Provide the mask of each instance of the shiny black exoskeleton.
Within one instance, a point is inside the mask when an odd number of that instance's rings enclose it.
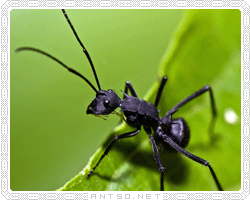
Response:
[[[139,100],[136,95],[136,97],[127,95],[128,94],[124,93],[125,99],[121,100],[110,88],[108,91],[101,90],[97,92],[96,97],[90,104],[87,109],[86,113],[88,114],[99,115],[108,115],[113,112],[116,108],[120,107],[126,118],[126,123],[133,127],[143,126],[154,127],[154,128],[158,126],[159,120],[158,114],[159,112],[155,106],[150,103],[148,103],[144,100],[143,99]],[[129,82],[126,83],[131,86]]]
[[[154,156],[160,172],[161,172],[160,185],[160,189],[164,191],[164,168],[154,139],[151,133],[152,129],[159,137],[163,141],[183,155],[205,166],[208,166],[214,180],[219,190],[223,190],[209,162],[192,154],[184,149],[187,145],[190,137],[190,131],[187,122],[182,118],[172,119],[173,114],[178,111],[179,108],[195,98],[206,92],[209,92],[213,116],[213,120],[217,116],[212,90],[209,86],[206,86],[184,99],[175,106],[163,117],[159,117],[159,112],[157,108],[162,92],[167,80],[167,77],[163,77],[156,96],[154,104],[148,103],[142,99],[140,101],[133,87],[130,82],[126,82],[123,99],[120,99],[116,93],[111,90],[106,91],[101,89],[93,63],[87,51],[78,36],[65,11],[66,10],[62,10],[75,36],[82,48],[90,64],[98,86],[98,91],[86,77],[73,69],[67,66],[58,59],[47,53],[38,49],[30,47],[22,47],[17,49],[16,52],[25,51],[25,50],[34,51],[44,55],[52,59],[60,64],[74,74],[80,77],[86,81],[92,89],[96,92],[96,96],[87,108],[87,114],[90,114],[98,116],[108,115],[114,112],[116,108],[120,108],[120,112],[123,112],[125,116],[125,120],[128,125],[137,128],[133,131],[116,136],[106,149],[105,151],[97,163],[88,174],[87,179],[91,176],[93,172],[102,160],[108,153],[117,140],[134,136],[139,133],[142,126],[149,137],[150,142],[152,147]],[[129,90],[132,96],[127,95]]]

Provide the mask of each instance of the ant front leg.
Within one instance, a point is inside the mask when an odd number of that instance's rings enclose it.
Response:
[[[132,85],[128,80],[125,85],[125,89],[124,93],[125,93],[123,97],[124,100],[125,98],[125,94],[128,94],[128,89],[129,89],[133,97],[137,97],[138,99],[138,97]]]
[[[176,150],[185,156],[193,160],[194,161],[199,163],[205,166],[208,166],[214,180],[216,184],[219,191],[223,191],[223,190],[213,169],[209,163],[209,162],[189,152],[184,149],[177,144],[169,137],[165,134],[161,135],[161,136],[166,143],[167,143]]]
[[[104,153],[103,153],[101,157],[97,163],[88,174],[87,177],[88,179],[92,174],[93,172],[100,163],[105,156],[107,155],[114,144],[116,140],[124,138],[132,137],[139,133],[141,128],[139,127],[134,131],[126,133],[116,136],[115,137],[113,140],[106,149]]]
[[[157,109],[157,107],[159,102],[162,92],[167,80],[167,77],[164,76],[162,79],[160,86],[157,93],[156,99],[154,104]]]
[[[128,94],[128,90],[129,90],[133,97],[139,98],[138,97],[132,85],[128,80],[125,84],[124,94],[123,97],[124,100],[127,94]],[[123,120],[126,121],[123,116],[123,113],[122,116],[118,123],[119,124],[121,124]]]
[[[164,172],[165,168],[164,168],[160,158],[159,152],[157,146],[153,137],[151,134],[151,129],[149,128],[144,127],[144,129],[148,135],[150,140],[154,155],[156,162],[158,166],[159,171],[161,172],[160,185],[160,190],[163,191],[164,191]]]

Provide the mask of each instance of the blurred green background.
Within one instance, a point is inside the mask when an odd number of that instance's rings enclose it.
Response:
[[[89,159],[119,121],[118,116],[110,115],[107,121],[86,114],[87,106],[95,96],[94,92],[85,82],[45,56],[29,51],[17,54],[13,52],[17,47],[28,46],[38,48],[51,54],[62,61],[67,65],[79,71],[88,78],[96,85],[89,65],[87,60],[60,10],[23,10],[19,9],[10,11],[10,61],[11,65],[10,74],[11,81],[10,106],[10,138],[11,142],[10,155],[10,187],[13,191],[22,190],[55,190],[63,185],[84,168]],[[68,15],[84,45],[88,50],[95,65],[102,89],[114,89],[121,96],[127,79],[132,83],[139,97],[142,98],[157,79],[159,64],[166,49],[169,45],[171,38],[184,16],[186,10],[66,10]]]

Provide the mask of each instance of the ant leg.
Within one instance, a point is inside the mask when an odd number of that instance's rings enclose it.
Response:
[[[185,156],[205,166],[208,166],[214,180],[216,184],[219,191],[223,191],[223,190],[220,184],[214,171],[208,161],[205,160],[187,151],[178,145],[169,137],[165,134],[161,136],[166,143],[167,143],[176,150]]]
[[[130,92],[131,92],[132,96],[138,98],[138,97],[132,85],[128,80],[125,84],[124,95],[123,94],[123,99],[125,99],[125,98],[128,93],[128,88]],[[121,116],[121,118],[118,123],[119,124],[121,124],[123,120],[126,121],[123,116],[122,118]]]
[[[116,140],[124,138],[132,137],[139,133],[140,129],[140,127],[139,127],[134,131],[126,133],[116,136],[115,137],[113,140],[106,149],[104,153],[103,153],[101,157],[97,163],[88,174],[87,177],[88,178],[90,177],[93,172],[100,163],[102,159],[106,156],[114,144]]]
[[[196,92],[192,94],[180,102],[170,110],[166,115],[171,114],[177,111],[178,109],[179,108],[188,102],[204,93],[204,92],[209,91],[210,95],[212,111],[213,115],[213,117],[216,117],[217,115],[217,113],[214,100],[213,93],[211,87],[207,85]]]
[[[211,103],[212,113],[212,117],[211,121],[209,125],[209,132],[212,134],[210,139],[212,142],[214,135],[213,136],[214,131],[214,127],[217,116],[217,113],[214,99],[212,89],[211,87],[207,85],[196,92],[192,94],[180,102],[170,110],[167,114],[168,115],[170,115],[177,111],[178,109],[179,108],[184,105],[188,102],[204,93],[207,91],[209,91]]]
[[[153,137],[151,134],[151,129],[149,128],[144,127],[144,129],[148,135],[150,140],[154,155],[156,162],[158,166],[158,168],[161,173],[160,186],[160,190],[163,191],[164,191],[164,169],[166,168],[164,168],[162,163],[160,157],[157,146]]]
[[[157,107],[159,102],[162,92],[167,80],[167,77],[164,76],[161,81],[161,83],[157,93],[156,99],[154,105],[157,109]]]
[[[138,99],[138,97],[132,85],[128,80],[125,85],[125,92],[123,93],[125,93],[123,97],[123,100],[125,98],[125,94],[128,94],[128,89],[129,89],[133,97],[137,97]]]

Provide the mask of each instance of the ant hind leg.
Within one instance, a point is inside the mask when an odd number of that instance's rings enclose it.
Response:
[[[213,94],[212,89],[209,85],[207,85],[196,92],[187,97],[180,102],[171,109],[166,115],[170,115],[177,111],[178,109],[190,101],[201,95],[206,92],[209,92],[211,106],[212,114],[212,118],[209,125],[209,129],[208,130],[211,135],[210,136],[210,140],[213,141],[214,141],[214,127],[217,117],[217,110],[216,108]]]
[[[214,180],[219,191],[223,191],[221,184],[220,184],[218,179],[213,169],[209,163],[209,162],[189,152],[184,149],[177,144],[169,137],[165,134],[161,136],[163,138],[164,142],[168,143],[168,144],[180,153],[196,162],[197,162],[205,166],[208,166],[211,174]]]

